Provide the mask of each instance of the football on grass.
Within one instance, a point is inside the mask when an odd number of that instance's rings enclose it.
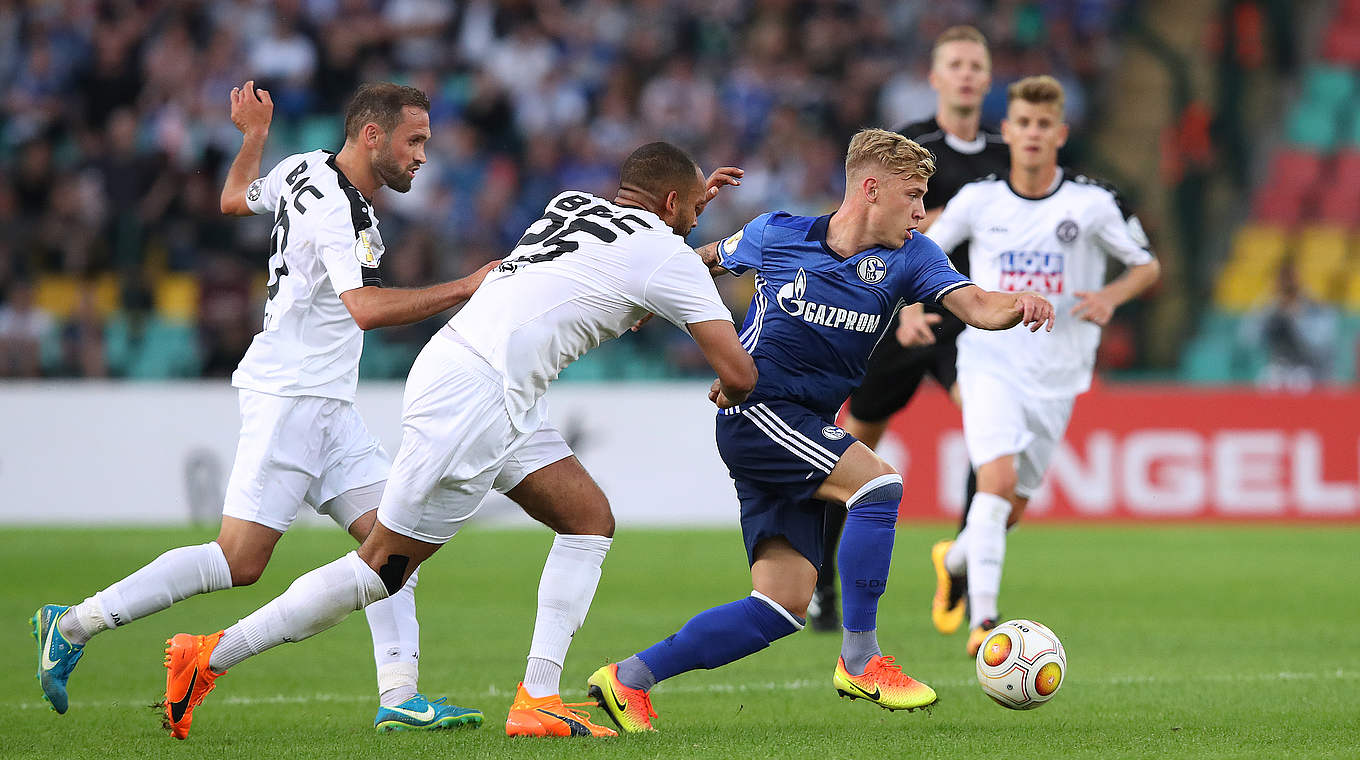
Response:
[[[1010,709],[1021,710],[1033,709],[1049,701],[1057,692],[1066,678],[1067,664],[1064,648],[1056,635],[1048,628],[1034,621],[1021,619],[1004,622],[989,632],[978,651],[976,659],[976,674],[983,691],[997,703]]]

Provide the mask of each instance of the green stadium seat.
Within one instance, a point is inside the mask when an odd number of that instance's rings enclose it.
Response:
[[[165,320],[158,317],[148,317],[140,331],[135,330],[131,322],[125,314],[118,314],[111,318],[106,328],[106,357],[111,373],[136,379],[159,379],[197,377],[201,373],[202,361],[198,344],[196,328],[190,324]]]
[[[305,150],[314,150],[319,147],[326,147],[332,150],[337,150],[344,141],[344,132],[343,119],[336,116],[312,116],[302,121],[298,127],[296,140],[299,146],[309,146]]]
[[[1293,145],[1324,153],[1329,152],[1336,144],[1340,135],[1340,120],[1335,106],[1325,104],[1299,103],[1289,115],[1286,128],[1287,141]]]
[[[1317,64],[1309,67],[1304,76],[1304,100],[1309,103],[1335,110],[1349,101],[1355,89],[1356,78],[1355,73],[1347,68],[1322,64]]]

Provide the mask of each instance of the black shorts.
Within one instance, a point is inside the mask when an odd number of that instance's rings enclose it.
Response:
[[[871,355],[864,378],[849,400],[849,413],[858,420],[874,423],[884,422],[908,403],[927,374],[932,375],[944,389],[952,388],[957,378],[957,351],[955,342],[958,332],[952,329],[936,330],[936,343],[926,346],[905,348],[895,339],[897,321],[895,317],[886,333]]]

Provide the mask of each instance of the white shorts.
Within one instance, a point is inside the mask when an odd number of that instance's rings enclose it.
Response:
[[[1000,377],[984,372],[959,373],[957,382],[961,397],[965,444],[974,469],[1006,455],[1016,455],[1017,495],[1028,499],[1038,490],[1058,444],[1062,440],[1071,415],[1075,397],[1034,398]]]
[[[391,461],[378,440],[370,434],[352,402],[309,396],[284,397],[243,389],[238,392],[242,424],[235,460],[228,482],[223,515],[249,521],[283,532],[290,528],[303,502],[346,527],[360,514],[330,514],[334,509],[351,510],[355,507],[345,500],[334,500],[339,494],[385,481]]]
[[[402,440],[378,511],[378,519],[389,529],[420,541],[441,544],[447,542],[476,513],[490,488],[508,492],[534,471],[571,455],[571,451],[556,429],[547,424],[527,433],[516,430],[506,409],[503,379],[485,360],[445,331],[440,331],[419,354],[408,376],[403,403]]]

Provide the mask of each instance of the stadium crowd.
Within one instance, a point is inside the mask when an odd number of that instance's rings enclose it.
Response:
[[[995,80],[983,119],[999,120],[1006,84],[1027,74],[1053,72],[1068,90],[1068,119],[1079,127],[1099,117],[1096,83],[1113,63],[1115,19],[1127,0],[961,0],[951,3],[817,0],[576,0],[279,0],[72,0],[38,3],[12,1],[0,6],[0,224],[0,376],[218,376],[230,373],[259,325],[270,220],[234,221],[218,212],[220,182],[241,138],[228,119],[228,91],[248,78],[271,91],[276,108],[265,165],[296,151],[340,145],[344,96],[362,81],[390,80],[420,86],[432,99],[429,163],[408,194],[380,193],[377,206],[389,246],[382,276],[389,286],[417,285],[458,276],[506,253],[550,197],[565,187],[612,194],[621,157],[647,139],[667,139],[690,149],[706,169],[733,163],[747,169],[743,187],[712,206],[691,240],[697,244],[724,234],[766,209],[816,214],[834,206],[841,193],[843,143],[861,125],[893,126],[930,116],[936,100],[926,81],[930,40],[953,23],[975,23],[990,37]],[[606,373],[673,374],[704,370],[704,362],[676,332],[657,328],[604,353]],[[368,377],[401,377],[439,320],[370,336],[363,369]]]

